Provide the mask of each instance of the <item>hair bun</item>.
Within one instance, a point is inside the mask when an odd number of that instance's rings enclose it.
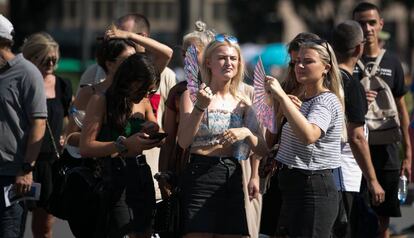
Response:
[[[204,32],[206,29],[206,23],[205,23],[202,21],[199,20],[195,22],[195,30],[200,32]]]

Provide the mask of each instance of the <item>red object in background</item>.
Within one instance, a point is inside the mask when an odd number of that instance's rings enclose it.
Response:
[[[150,95],[149,98],[151,105],[152,106],[155,117],[157,118],[157,112],[159,107],[160,99],[161,99],[160,94],[156,93],[157,94]]]

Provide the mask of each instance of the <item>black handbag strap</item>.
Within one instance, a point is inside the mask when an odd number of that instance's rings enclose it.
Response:
[[[55,139],[52,132],[50,125],[48,121],[48,119],[46,119],[46,125],[48,129],[48,131],[50,135],[53,147],[56,154],[56,156],[59,160],[60,158],[60,154],[58,150],[57,146],[55,142]]]

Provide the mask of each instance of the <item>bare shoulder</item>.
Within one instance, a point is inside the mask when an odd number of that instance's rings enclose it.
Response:
[[[94,86],[85,86],[80,89],[73,103],[79,109],[85,109],[89,101],[94,94],[94,90],[92,87]]]

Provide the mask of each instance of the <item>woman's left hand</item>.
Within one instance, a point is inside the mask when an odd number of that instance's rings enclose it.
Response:
[[[251,177],[248,184],[248,188],[249,198],[250,200],[257,199],[259,195],[260,190],[259,187],[260,181],[259,177]]]
[[[238,141],[242,141],[243,140],[247,137],[251,135],[251,134],[250,130],[244,127],[240,128],[232,128],[227,130],[223,133],[219,139],[224,148],[225,147],[229,146]]]

